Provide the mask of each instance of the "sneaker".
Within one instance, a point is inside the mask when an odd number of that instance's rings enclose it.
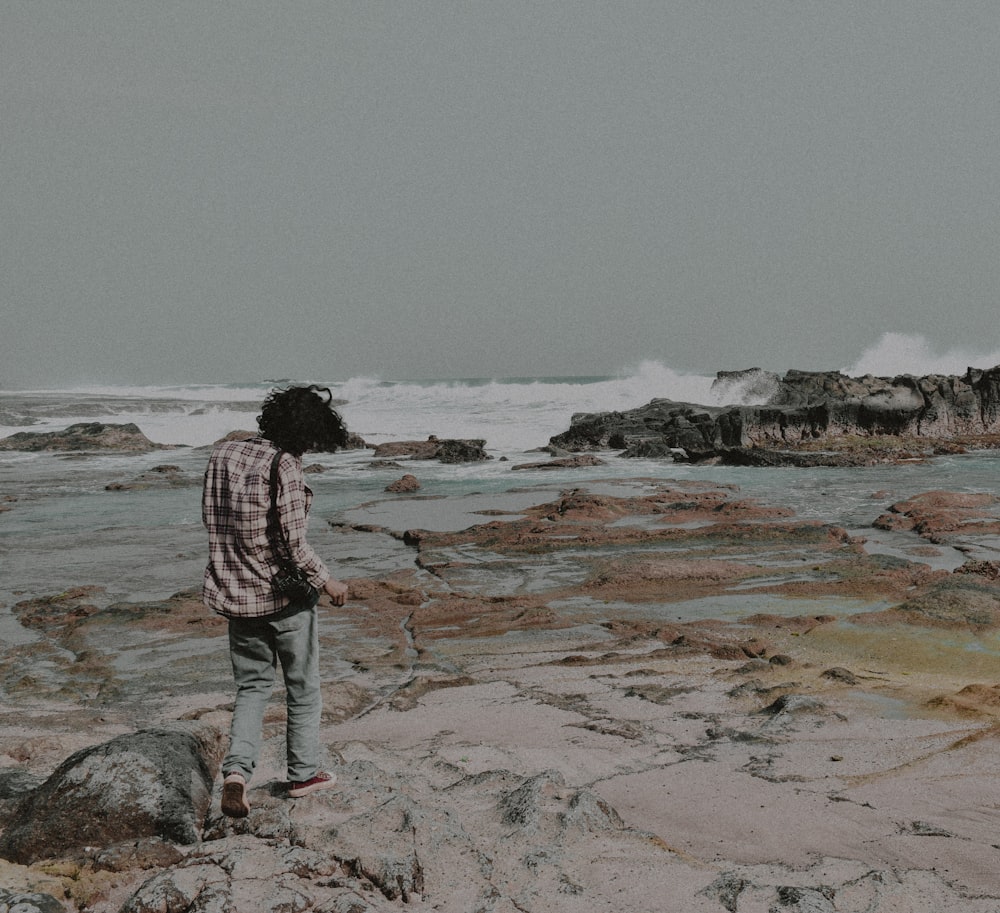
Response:
[[[316,791],[329,788],[334,786],[336,782],[336,776],[332,774],[322,771],[318,771],[313,777],[305,781],[290,783],[288,793],[289,798],[299,798]]]
[[[221,811],[227,816],[235,818],[243,818],[249,814],[250,808],[246,795],[246,781],[243,775],[239,773],[230,773],[224,779],[221,802]]]

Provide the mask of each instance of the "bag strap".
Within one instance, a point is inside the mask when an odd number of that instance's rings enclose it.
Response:
[[[272,459],[270,474],[270,506],[268,512],[267,532],[271,547],[279,564],[292,563],[291,551],[281,526],[277,508],[277,491],[279,463],[283,452],[279,450]]]

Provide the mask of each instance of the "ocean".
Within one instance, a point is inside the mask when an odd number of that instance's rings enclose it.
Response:
[[[308,479],[315,492],[310,538],[344,577],[361,575],[377,561],[356,542],[332,536],[327,521],[354,515],[377,504],[383,525],[397,513],[402,528],[455,522],[465,500],[540,487],[541,495],[589,480],[632,478],[701,479],[738,485],[745,496],[791,507],[800,517],[831,522],[870,537],[874,548],[892,552],[900,543],[871,529],[871,522],[893,502],[927,490],[997,491],[1000,457],[995,451],[943,457],[927,462],[867,468],[767,469],[685,465],[666,460],[627,460],[603,453],[604,466],[573,470],[513,470],[515,465],[547,459],[536,451],[569,426],[574,413],[629,409],[657,398],[721,405],[712,388],[713,376],[681,375],[652,362],[616,377],[476,379],[408,382],[361,378],[328,383],[350,430],[371,443],[428,438],[482,438],[492,459],[484,463],[449,465],[423,461],[409,468],[423,485],[416,501],[384,493],[385,486],[402,475],[400,468],[371,469],[371,450],[309,455],[305,461],[323,468]],[[232,430],[253,430],[260,402],[269,390],[292,381],[275,380],[246,384],[83,388],[0,392],[0,438],[21,431],[58,431],[78,422],[134,423],[153,441],[170,447],[147,455],[0,452],[0,524],[0,636],[9,642],[33,638],[15,622],[9,608],[19,600],[54,595],[79,584],[104,587],[104,601],[158,599],[200,584],[206,541],[200,518],[200,479],[211,444]],[[185,484],[142,490],[108,490],[107,486],[130,481],[163,464],[174,466]],[[979,557],[1000,558],[1000,543],[982,542]],[[944,550],[941,566],[957,566],[965,556]],[[729,402],[742,401],[740,390],[728,390]],[[379,560],[413,561],[404,554]],[[470,512],[469,523],[483,520]]]

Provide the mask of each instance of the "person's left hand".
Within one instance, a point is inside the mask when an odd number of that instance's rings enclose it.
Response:
[[[329,597],[334,606],[343,606],[346,602],[349,592],[348,586],[336,579],[330,577],[324,585],[324,591]]]

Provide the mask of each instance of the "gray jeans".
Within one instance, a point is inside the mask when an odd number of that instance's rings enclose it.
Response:
[[[286,760],[288,781],[295,782],[309,780],[320,768],[319,730],[322,706],[320,683],[317,614],[314,605],[293,605],[278,613],[261,618],[229,618],[229,644],[234,678],[237,690],[230,731],[230,747],[222,767],[224,774],[240,772],[249,783],[258,760],[261,746],[264,714],[273,689],[277,664],[280,662],[286,693],[287,718],[286,731]]]

